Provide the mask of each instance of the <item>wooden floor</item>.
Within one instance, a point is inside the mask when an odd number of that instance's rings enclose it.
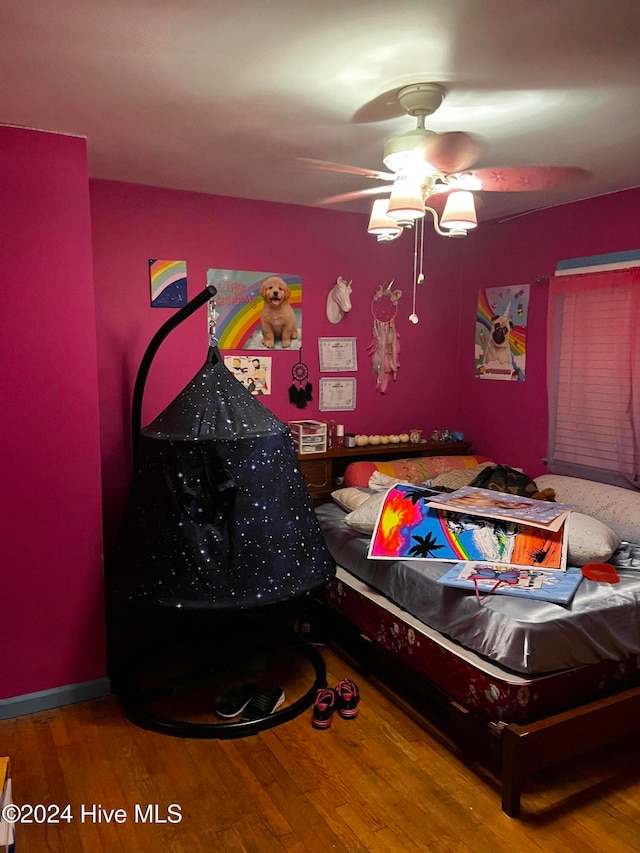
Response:
[[[561,851],[611,853],[640,850],[640,744],[628,741],[531,778],[525,786],[521,819],[511,819],[502,813],[497,782],[484,767],[463,754],[430,719],[416,720],[388,693],[328,649],[323,651],[330,685],[347,676],[356,679],[362,691],[361,712],[355,721],[335,719],[329,731],[316,731],[310,726],[311,710],[282,725],[243,739],[181,739],[148,731],[129,723],[114,696],[0,723],[0,755],[10,755],[16,803],[70,805],[70,823],[18,826],[17,853],[52,851],[233,851],[323,853],[334,851],[430,851],[434,853]],[[107,822],[105,814],[122,808],[123,823]],[[171,803],[180,822],[171,824]]]

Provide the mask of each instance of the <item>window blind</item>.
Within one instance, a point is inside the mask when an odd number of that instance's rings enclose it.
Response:
[[[548,345],[549,432],[548,464],[550,471],[625,485],[639,484],[638,435],[640,421],[640,372],[638,339],[640,335],[640,269],[633,268],[605,272],[556,277],[550,283],[549,300]]]

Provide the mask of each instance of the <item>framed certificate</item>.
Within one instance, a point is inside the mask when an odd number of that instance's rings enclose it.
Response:
[[[356,338],[319,338],[319,360],[321,372],[330,372],[353,371],[357,370]]]
[[[320,392],[319,407],[320,411],[343,411],[354,410],[356,405],[356,378],[321,378],[319,381]]]

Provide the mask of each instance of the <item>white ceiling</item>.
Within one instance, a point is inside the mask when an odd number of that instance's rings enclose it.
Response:
[[[481,137],[484,147],[476,166],[560,165],[586,168],[592,177],[574,186],[537,193],[484,193],[479,218],[490,219],[640,185],[640,0],[262,0],[2,0],[0,7],[0,122],[86,136],[92,177],[241,197],[310,205],[331,194],[374,186],[373,180],[310,169],[302,158],[314,158],[381,170],[384,140],[414,127],[414,118],[392,117],[395,89],[413,82],[439,82],[449,90],[443,106],[426,123],[434,131],[463,130]],[[366,212],[372,202],[359,200],[340,208]]]

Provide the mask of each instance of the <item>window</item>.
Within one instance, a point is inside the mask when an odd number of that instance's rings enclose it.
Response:
[[[551,280],[549,291],[548,344],[549,434],[548,465],[550,471],[620,485],[640,487],[640,266],[585,274],[557,276]]]

